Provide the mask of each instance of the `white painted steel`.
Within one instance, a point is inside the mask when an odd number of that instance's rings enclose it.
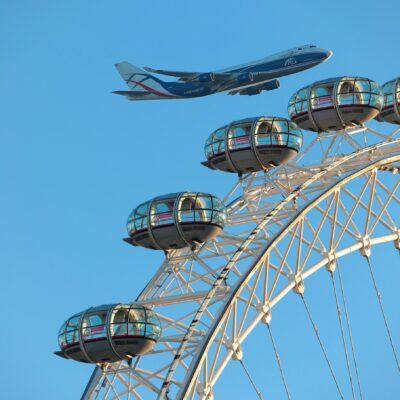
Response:
[[[125,399],[129,397],[137,399],[164,398],[189,399],[212,399],[212,388],[231,359],[240,357],[241,345],[258,323],[269,318],[272,308],[290,292],[303,290],[303,281],[320,269],[353,252],[360,251],[364,253],[377,244],[392,241],[398,246],[400,242],[400,209],[399,187],[400,181],[394,173],[400,170],[400,139],[392,139],[398,131],[386,134],[364,127],[349,130],[317,135],[293,163],[266,173],[250,174],[241,178],[228,193],[225,200],[228,210],[228,222],[223,234],[193,250],[185,249],[170,252],[154,276],[136,300],[154,307],[163,324],[163,337],[150,353],[135,359],[131,367],[124,362],[97,367],[81,399]],[[367,140],[373,144],[365,146]]]

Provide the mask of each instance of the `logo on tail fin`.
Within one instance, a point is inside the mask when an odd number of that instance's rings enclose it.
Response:
[[[130,89],[135,92],[145,92],[153,94],[155,98],[159,97],[168,98],[177,98],[181,97],[173,94],[166,90],[161,80],[155,77],[141,69],[127,62],[116,63],[115,66],[120,74],[127,84]]]

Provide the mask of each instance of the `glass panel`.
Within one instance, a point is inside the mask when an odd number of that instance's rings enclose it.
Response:
[[[144,336],[145,334],[145,326],[147,326],[143,323],[131,323],[131,321],[128,325],[128,333],[129,335],[133,335]]]
[[[215,211],[213,213],[212,219],[212,223],[223,226],[225,224],[226,218],[226,214],[221,212]]]
[[[387,106],[389,106],[393,104],[393,95],[391,94],[389,95],[385,95],[384,105]]]
[[[282,146],[287,144],[288,136],[287,134],[276,133],[274,134],[275,133],[271,134],[272,144],[274,146]]]
[[[128,322],[128,309],[119,309],[115,311],[114,312],[112,319],[112,323],[123,323]]]
[[[220,129],[218,130],[214,133],[214,135],[215,139],[220,140],[225,138],[226,129]]]
[[[138,308],[140,309],[131,309],[129,312],[129,322],[145,322],[145,313],[143,308]]]
[[[256,146],[266,146],[271,145],[271,134],[260,134],[256,136]]]
[[[146,327],[146,337],[153,338],[151,339],[158,340],[158,337],[159,339],[161,333],[161,329],[159,325],[148,324]]]
[[[193,222],[195,218],[194,215],[194,210],[182,210],[184,211],[180,211],[178,215],[178,220],[180,223],[184,223]]]
[[[111,324],[111,335],[114,336],[119,336],[126,335],[127,333],[127,323],[123,323],[119,324]]]
[[[67,344],[66,335],[67,334],[61,334],[58,339],[59,345],[61,348],[65,346]]]
[[[332,107],[333,105],[333,84],[329,83],[330,84],[323,84],[315,87],[312,91],[312,99],[311,103],[313,109],[319,109],[323,108]]]
[[[213,154],[213,149],[211,143],[209,146],[208,144],[205,148],[205,152],[206,156],[207,159],[211,157]]]
[[[194,195],[184,195],[186,196],[182,199],[181,200],[179,207],[180,210],[194,210],[196,206],[196,196]]]
[[[154,204],[152,209],[152,213],[161,213],[168,212],[173,210],[174,201],[159,201]]]
[[[221,211],[225,209],[225,207],[221,201],[217,197],[213,197],[213,208],[214,210],[218,210]]]
[[[82,313],[76,315],[72,317],[71,317],[67,324],[66,329],[67,331],[72,330],[78,329],[78,325],[81,318]]]
[[[295,149],[299,150],[301,148],[302,144],[302,137],[297,136],[293,135],[290,135],[288,141],[288,146]]]
[[[152,226],[158,226],[169,225],[174,223],[173,215],[174,199],[169,200],[164,200],[156,202],[152,205],[152,211],[151,209],[152,217],[151,222]]]
[[[147,215],[148,207],[150,203],[149,201],[138,206],[135,211],[135,217],[139,216],[143,216]]]
[[[386,94],[393,93],[394,89],[395,81],[391,81],[387,83],[383,86],[383,89],[382,87],[384,93]]]
[[[135,223],[135,230],[138,231],[144,229],[146,229],[148,225],[147,222],[147,217],[142,217],[144,218],[139,218],[134,221]]]
[[[297,98],[297,95],[299,94],[296,93],[292,95],[289,101],[289,105],[291,105],[295,103]]]
[[[201,208],[208,209],[212,209],[212,201],[210,196],[206,196],[202,195],[203,196],[198,196],[196,202],[196,207]]]
[[[198,222],[210,222],[211,220],[212,214],[212,210],[196,210],[195,213],[195,221]]]
[[[212,150],[214,155],[216,155],[224,152],[225,150],[225,141],[220,141],[218,142],[214,142],[212,146]]]
[[[346,80],[339,84],[338,93],[341,94],[347,94],[354,93],[354,86],[353,81]]]
[[[290,104],[292,105],[289,105],[288,110],[289,117],[292,118],[294,114],[295,116],[296,112],[296,108],[294,104]]]
[[[301,89],[298,93],[297,95],[298,97],[297,101],[298,100],[307,100],[308,98],[308,94],[309,88],[308,87]]]
[[[158,325],[160,324],[159,320],[156,314],[151,310],[147,309],[146,311],[147,317],[147,323]]]
[[[106,337],[106,331],[105,322],[107,314],[106,310],[101,312],[97,312],[91,313],[85,316],[82,325],[82,329],[84,340],[88,340]]]
[[[381,109],[383,102],[382,96],[375,94],[371,94],[370,105],[375,106]]]
[[[277,120],[276,119],[273,123],[271,128],[272,132],[288,132],[288,125],[287,121]]]
[[[381,90],[379,85],[376,82],[372,81],[370,82],[371,88],[371,92],[373,93],[380,94],[380,90]]]
[[[370,86],[370,84],[368,80],[356,80],[355,85],[355,92],[364,92],[368,93],[371,91]]]
[[[75,343],[79,341],[79,337],[78,330],[73,330],[75,331],[70,331],[65,334],[66,343],[69,344]]]
[[[241,126],[239,127],[235,127],[230,130],[229,139],[229,149],[235,150],[243,148],[248,148],[250,145],[250,130],[251,126]]]
[[[353,94],[351,93],[347,93],[349,94],[339,94],[338,97],[338,105],[343,105],[352,104],[354,103],[353,98]]]

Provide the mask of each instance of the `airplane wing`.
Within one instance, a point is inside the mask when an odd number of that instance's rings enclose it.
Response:
[[[182,80],[189,80],[194,77],[200,74],[196,72],[171,71],[158,69],[156,69],[148,67],[144,67],[144,69],[148,72],[160,74],[170,76],[178,77]]]
[[[170,76],[178,77],[180,81],[200,81],[204,82],[209,81],[218,81],[216,82],[232,79],[236,75],[231,73],[202,72],[195,72],[173,71],[157,69],[146,67],[143,68],[148,72]]]

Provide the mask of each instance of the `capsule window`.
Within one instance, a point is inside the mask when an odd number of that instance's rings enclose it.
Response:
[[[151,215],[151,225],[154,227],[169,225],[172,225],[174,222],[173,214],[174,202],[174,198],[169,200],[163,200],[157,201],[152,204]]]
[[[334,87],[332,83],[327,83],[316,86],[312,89],[311,98],[312,109],[315,110],[333,107],[333,87]]]
[[[223,128],[218,130],[211,134],[209,138],[207,140],[205,147],[205,152],[207,159],[211,159],[215,156],[225,152],[225,135],[226,131],[225,128]]]
[[[231,128],[229,134],[229,149],[232,150],[236,150],[248,148],[250,147],[250,137],[251,125],[247,125],[245,126],[240,126]]]
[[[107,311],[100,312],[94,312],[86,314],[82,323],[82,328],[83,336],[85,341],[97,339],[106,337],[107,333],[105,323],[106,323]]]

